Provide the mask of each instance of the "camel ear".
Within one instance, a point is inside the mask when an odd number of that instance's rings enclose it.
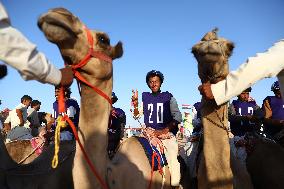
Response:
[[[123,47],[122,42],[119,41],[116,45],[117,46],[112,47],[111,51],[111,55],[110,55],[112,59],[120,58],[123,54]]]
[[[197,60],[197,45],[194,45],[192,48],[191,52]]]
[[[226,43],[226,45],[228,50],[227,54],[229,58],[231,55],[232,55],[234,47],[235,47],[233,42],[230,42]]]
[[[7,66],[3,64],[0,64],[0,79],[1,79],[7,75]]]

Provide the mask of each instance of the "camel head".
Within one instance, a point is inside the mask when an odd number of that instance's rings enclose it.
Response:
[[[211,83],[215,83],[223,79],[228,75],[229,71],[228,59],[231,55],[234,47],[234,44],[228,40],[223,38],[219,38],[217,35],[217,27],[215,29],[205,35],[201,40],[201,41],[196,44],[192,47],[192,52],[198,63],[198,74],[200,78],[202,83],[210,82]]]
[[[97,57],[96,54],[89,59],[87,64],[80,68],[82,75],[86,77],[94,77],[100,80],[107,80],[112,78],[112,63],[109,63],[113,60],[122,56],[123,52],[122,43],[118,42],[115,46],[111,46],[109,36],[103,32],[100,32],[92,30],[88,30],[80,20],[69,11],[63,8],[55,8],[50,10],[46,13],[40,16],[38,20],[38,25],[41,30],[49,41],[57,45],[66,64],[75,66],[86,57],[88,53],[93,52],[98,52],[102,54],[110,60],[110,61],[106,61]],[[93,39],[93,43],[90,42],[90,37],[92,41]],[[90,51],[91,47],[93,48],[93,51]]]

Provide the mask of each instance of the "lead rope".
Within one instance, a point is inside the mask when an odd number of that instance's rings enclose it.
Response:
[[[91,85],[86,79],[82,77],[80,73],[76,70],[87,64],[89,60],[93,57],[95,57],[104,61],[108,63],[112,63],[112,59],[102,52],[94,51],[93,48],[93,39],[91,34],[89,30],[85,27],[84,28],[87,34],[88,41],[90,45],[90,48],[87,55],[77,64],[72,66],[73,73],[76,78],[78,83],[80,82],[79,81],[84,83],[91,88],[97,93],[104,98],[111,104],[111,100],[109,96],[104,93],[103,91],[96,87]],[[89,158],[78,136],[78,134],[76,128],[74,124],[67,115],[64,115],[62,119],[59,121],[66,122],[66,120],[71,127],[76,140],[77,141],[80,148],[86,161],[90,168],[93,173],[98,180],[100,184],[103,189],[108,189],[108,186],[100,176],[96,170],[93,164]],[[61,113],[65,112],[65,107],[64,96],[63,87],[61,87],[60,90],[58,102],[58,109],[59,113]],[[59,132],[59,136],[57,136],[57,143],[55,146],[54,165],[57,163],[58,165],[58,159],[59,145],[60,141],[58,138],[60,138],[60,128],[57,129],[59,129],[58,134]],[[81,91],[79,85],[79,83],[78,85],[79,91],[81,96]]]

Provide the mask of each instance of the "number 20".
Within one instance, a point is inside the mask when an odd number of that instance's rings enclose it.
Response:
[[[157,113],[156,117],[157,123],[163,123],[163,103],[157,103],[157,109],[156,113]],[[154,115],[153,114],[154,105],[152,104],[148,104],[148,110],[150,111],[149,120],[148,119],[149,123],[153,123],[153,120],[151,120],[152,116],[156,116]],[[159,116],[159,111],[160,113],[161,116]]]

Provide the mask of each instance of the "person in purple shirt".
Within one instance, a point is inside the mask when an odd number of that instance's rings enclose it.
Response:
[[[74,99],[70,98],[71,92],[70,88],[64,88],[65,98],[65,107],[66,109],[65,114],[69,115],[68,116],[73,122],[76,128],[78,128],[79,120],[80,108],[77,101]],[[73,132],[70,126],[67,127],[61,130],[60,139],[61,140],[73,140],[74,138]],[[56,120],[57,119],[59,115],[58,108],[58,102],[59,90],[60,86],[56,86],[55,89],[55,96],[56,100],[53,104],[53,116]],[[53,126],[53,130],[55,130],[56,126],[56,122]]]
[[[151,92],[142,92],[142,98],[144,118],[144,122],[146,126],[155,129],[154,133],[157,137],[164,133],[171,132],[174,134],[176,134],[178,130],[178,125],[182,120],[182,116],[179,110],[176,100],[171,93],[167,91],[165,92],[161,92],[161,86],[163,82],[164,78],[163,74],[160,72],[155,70],[151,70],[153,71],[148,72],[146,77],[146,81],[148,86],[151,90]]]
[[[109,123],[108,130],[108,153],[110,158],[112,158],[116,151],[117,147],[119,144],[121,139],[123,138],[125,125],[126,123],[126,117],[125,113],[122,109],[112,106],[112,110],[111,110]],[[114,104],[117,102],[118,98],[114,92],[112,92],[112,104]]]
[[[202,127],[201,116],[201,102],[200,101],[196,102],[193,106],[193,108],[194,116],[192,121],[193,127],[193,132],[190,138],[190,142],[194,142],[199,140],[200,134],[202,133],[202,129],[203,125]]]
[[[251,87],[250,87],[245,90],[239,95],[237,100],[233,100],[229,107],[229,114],[230,128],[232,133],[236,136],[241,136],[245,135],[245,133],[249,132],[253,132],[259,130],[260,128],[260,123],[259,123],[255,113],[261,111],[260,107],[258,106],[254,100],[250,98],[249,94],[251,91]]]
[[[144,122],[147,128],[151,128],[152,135],[158,138],[160,138],[163,144],[166,148],[165,153],[169,163],[169,167],[171,174],[171,186],[178,186],[180,179],[180,167],[179,163],[177,159],[178,153],[178,144],[175,136],[178,130],[178,125],[182,120],[182,115],[180,111],[176,100],[171,93],[167,91],[163,92],[161,90],[161,86],[164,80],[164,76],[160,71],[152,70],[147,73],[146,78],[146,82],[151,92],[142,92],[142,103],[144,118]]]
[[[272,137],[273,139],[277,139],[277,135],[284,127],[284,104],[280,90],[279,82],[275,81],[271,86],[271,90],[274,94],[274,96],[268,96],[263,100],[263,104],[262,106],[263,110],[265,113],[264,126],[264,130],[265,134],[269,137]]]

